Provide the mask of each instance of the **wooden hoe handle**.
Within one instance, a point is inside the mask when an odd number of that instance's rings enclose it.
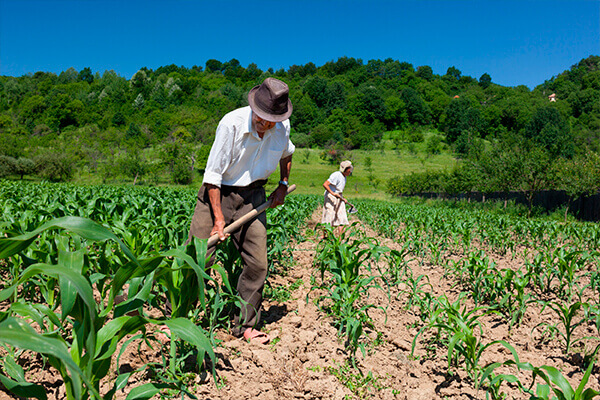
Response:
[[[270,207],[273,199],[269,199],[269,200],[259,206],[238,219],[227,226],[223,230],[225,234],[230,234],[236,231],[240,228],[246,223],[260,214]],[[219,240],[218,234],[216,233],[209,237],[207,243],[207,247],[209,248],[217,244]],[[293,184],[288,187],[287,192],[288,195],[296,189],[296,185]]]

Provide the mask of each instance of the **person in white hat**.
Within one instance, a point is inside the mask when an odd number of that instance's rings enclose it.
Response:
[[[339,235],[343,232],[344,226],[349,225],[346,209],[347,200],[344,198],[343,193],[346,183],[347,177],[351,175],[353,171],[353,166],[350,160],[341,161],[339,171],[334,171],[322,185],[325,189],[324,198],[324,204],[322,220],[322,224],[331,224],[335,229],[335,234]]]

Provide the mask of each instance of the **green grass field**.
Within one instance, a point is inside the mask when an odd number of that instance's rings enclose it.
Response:
[[[425,150],[425,142],[405,144],[395,150],[392,140],[384,139],[377,150],[350,150],[345,152],[345,159],[350,159],[355,166],[353,175],[349,177],[345,192],[349,198],[390,199],[389,195],[385,192],[388,180],[395,176],[430,170],[452,169],[458,162],[447,148],[443,148],[441,154],[428,156]],[[322,184],[329,176],[333,172],[339,168],[339,164],[332,164],[320,157],[324,149],[315,149],[297,148],[293,160],[290,182],[297,185],[296,194],[322,194],[324,190]],[[80,170],[73,179],[73,183],[87,185],[102,184],[102,178],[98,175],[85,170]],[[142,177],[138,181],[138,185],[167,186],[179,186],[169,183],[169,177],[165,175],[153,182],[149,176]],[[133,179],[122,176],[112,178],[109,184],[126,185],[132,185]],[[267,187],[267,191],[273,190],[279,179],[279,170],[271,175]],[[202,175],[196,174],[189,188],[197,188],[202,184]],[[145,156],[149,159],[157,158],[153,149],[146,149]],[[371,159],[371,166],[369,171],[367,159]],[[424,136],[426,140],[432,133],[425,133]]]
[[[378,149],[370,150],[351,150],[346,152],[346,159],[350,159],[354,165],[354,172],[348,179],[345,191],[346,196],[356,198],[389,199],[390,197],[386,192],[387,183],[391,177],[429,170],[437,170],[452,169],[458,161],[444,144],[440,154],[428,156],[426,152],[426,139],[436,133],[430,132],[424,133],[424,141],[417,143],[405,143],[397,149],[390,138],[392,132],[387,132]],[[339,164],[332,164],[320,157],[323,149],[296,149],[294,156],[290,181],[297,184],[297,194],[322,194],[324,190],[322,184],[329,176],[333,172],[339,168]],[[278,171],[268,182],[274,186],[279,178]],[[371,162],[370,171],[368,165],[369,157]]]
[[[359,150],[348,151],[347,155],[354,165],[354,173],[348,178],[345,195],[356,197],[377,198],[381,199],[386,197],[385,190],[388,180],[394,176],[427,170],[440,170],[452,168],[456,162],[455,158],[447,152],[426,158],[424,153],[411,154],[405,150],[397,150],[386,149],[369,151]],[[329,176],[333,172],[339,168],[339,164],[334,165],[320,158],[321,149],[297,149],[294,156],[290,181],[297,184],[297,194],[320,194],[324,191],[322,184]],[[371,158],[371,171],[367,170],[367,157]],[[278,172],[272,176],[271,181],[275,181],[279,176]]]

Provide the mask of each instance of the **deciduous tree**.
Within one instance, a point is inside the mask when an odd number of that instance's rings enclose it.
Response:
[[[565,223],[566,221],[569,209],[572,202],[583,196],[593,195],[600,191],[600,157],[597,153],[588,152],[583,155],[576,156],[572,159],[562,159],[558,161],[556,165],[557,175],[557,187],[565,191],[569,197],[569,201],[565,210]]]
[[[571,131],[567,122],[556,108],[552,106],[544,106],[537,109],[526,127],[524,131],[526,137],[547,150],[551,156],[572,156],[574,151]]]

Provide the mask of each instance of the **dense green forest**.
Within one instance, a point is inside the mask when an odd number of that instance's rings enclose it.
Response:
[[[235,58],[227,62],[208,60],[204,67],[165,66],[154,70],[142,68],[129,80],[109,70],[102,73],[71,68],[59,74],[40,72],[19,77],[0,76],[0,177],[34,175],[54,181],[69,180],[75,173],[101,176],[103,182],[115,181],[118,177],[141,178],[158,182],[161,176],[182,184],[191,182],[196,170],[202,170],[219,120],[228,111],[247,104],[246,93],[270,75],[288,82],[294,109],[292,117],[292,139],[298,147],[320,148],[333,157],[353,149],[378,149],[384,136],[398,147],[427,139],[426,149],[432,155],[446,149],[461,160],[459,169],[468,168],[466,181],[464,171],[445,171],[442,181],[452,182],[453,188],[430,184],[440,178],[425,171],[420,177],[400,177],[390,184],[390,191],[397,194],[427,188],[426,181],[437,190],[473,190],[484,184],[486,190],[507,190],[524,169],[557,172],[534,184],[543,187],[556,187],[560,170],[567,171],[582,165],[596,167],[600,148],[600,56],[591,56],[531,90],[525,86],[505,87],[494,83],[489,73],[477,78],[464,75],[454,65],[443,75],[434,74],[432,68],[389,59],[367,61],[346,57],[317,66],[312,62],[283,69],[262,71],[253,63],[244,68]],[[588,193],[598,183],[585,183]],[[478,184],[472,180],[475,175],[484,180]]]

